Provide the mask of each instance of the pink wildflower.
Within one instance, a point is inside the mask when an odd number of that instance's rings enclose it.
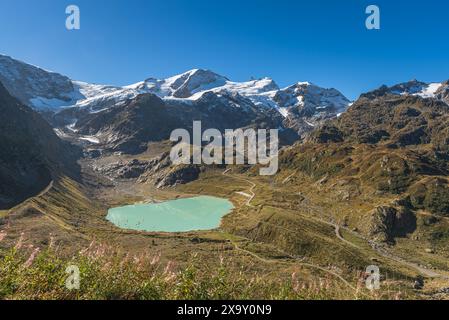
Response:
[[[53,249],[53,248],[55,244],[55,238],[53,234],[51,232],[50,234],[50,239],[49,248],[52,249]]]
[[[153,265],[157,264],[160,261],[161,255],[160,251],[159,253],[154,256],[151,261],[150,264]]]
[[[169,261],[164,271],[164,274],[168,274],[172,272],[173,271],[174,263],[171,261]]]
[[[36,257],[40,251],[40,248],[35,248],[35,249],[32,253],[29,258],[25,263],[24,266],[25,268],[29,268],[33,263]]]
[[[24,237],[24,233],[22,232],[18,241],[15,246],[16,251],[17,250],[20,250],[23,246]]]

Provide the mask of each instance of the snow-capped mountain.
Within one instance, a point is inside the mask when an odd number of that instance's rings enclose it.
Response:
[[[167,97],[180,98],[189,98],[199,92],[203,92],[211,89],[225,85],[228,80],[226,78],[208,70],[194,69],[179,75],[178,75],[162,80],[151,78],[133,85],[126,87],[128,88],[137,90],[143,93],[153,93],[163,98]]]
[[[72,105],[82,98],[75,89],[72,81],[68,78],[59,74],[42,69],[11,58],[4,55],[0,55],[0,81],[11,94],[17,98],[23,103],[37,109],[48,109],[66,107]]]
[[[348,107],[350,101],[335,89],[325,89],[307,82],[299,82],[286,88],[280,88],[273,79],[268,78],[254,79],[242,82],[236,82],[209,70],[195,69],[164,79],[149,78],[144,81],[126,86],[117,86],[94,84],[72,80],[62,75],[0,55],[0,82],[4,84],[8,91],[27,105],[43,113],[58,135],[92,143],[110,150],[132,152],[143,150],[148,142],[154,139],[167,139],[166,130],[182,127],[189,128],[194,120],[201,120],[205,126],[223,129],[235,129],[244,127],[265,128],[278,128],[282,130],[281,139],[290,144],[304,136],[326,120],[334,118]],[[166,129],[155,130],[159,124],[164,124]]]
[[[273,98],[273,100],[278,105],[280,110],[284,110],[293,115],[308,118],[318,118],[325,115],[330,116],[334,116],[345,111],[350,103],[351,102],[336,89],[324,89],[308,82],[301,82],[282,90],[279,90]]]
[[[165,79],[158,79],[150,78],[144,81],[124,87],[91,84],[72,80],[64,76],[18,61],[6,56],[0,55],[0,80],[10,92],[23,102],[38,110],[50,110],[55,111],[71,107],[87,108],[92,112],[97,112],[124,102],[145,93],[152,93],[165,100],[175,100],[186,103],[200,99],[204,94],[209,93],[225,96],[240,96],[250,100],[254,105],[266,108],[274,108],[285,117],[289,117],[290,113],[306,117],[312,117],[324,112],[331,113],[333,117],[347,108],[349,101],[341,93],[334,89],[324,89],[309,83],[298,83],[284,89],[280,89],[273,79],[265,78],[243,82],[234,82],[225,77],[208,70],[196,69]]]
[[[405,96],[418,96],[422,98],[430,98],[439,100],[449,104],[449,80],[444,82],[428,83],[423,82],[416,80],[411,80],[411,81],[395,85],[390,87],[384,86],[372,92],[362,95],[363,96],[378,96],[386,94],[398,95]]]
[[[274,80],[266,78],[244,82],[234,82],[213,72],[207,70],[195,69],[179,75],[163,80],[150,79],[140,83],[126,87],[129,89],[135,89],[142,93],[153,93],[164,99],[176,99],[197,100],[207,93],[239,95],[250,100],[254,105],[267,108],[273,108],[279,111],[284,117],[288,117],[290,113],[300,115],[306,117],[312,117],[320,113],[326,112],[335,115],[345,111],[350,101],[335,89],[325,89],[307,82],[301,82],[281,90]]]
[[[442,85],[441,83],[430,83],[430,84],[418,81],[419,80],[411,80],[411,81],[404,83],[399,84],[394,86],[390,88],[390,93],[398,95],[413,95],[420,96],[424,98],[435,97],[435,95],[438,90]]]

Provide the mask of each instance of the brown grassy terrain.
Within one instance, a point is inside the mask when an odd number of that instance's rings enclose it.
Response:
[[[375,150],[365,145],[354,147],[316,145],[307,149],[288,148],[281,157],[281,170],[276,177],[260,177],[242,167],[231,170],[215,169],[204,171],[197,181],[172,188],[158,189],[150,182],[138,182],[131,180],[110,181],[92,171],[90,165],[83,165],[86,184],[81,185],[66,177],[59,178],[48,191],[7,212],[2,229],[7,230],[8,235],[0,245],[5,248],[12,247],[24,231],[26,244],[46,248],[51,234],[59,244],[62,256],[69,257],[75,255],[93,239],[123,253],[127,252],[136,256],[159,252],[161,263],[175,262],[181,270],[188,267],[194,254],[197,260],[209,262],[197,267],[204,278],[208,277],[202,267],[212,270],[220,267],[220,257],[226,255],[230,260],[238,262],[230,272],[243,268],[242,281],[250,281],[254,277],[269,283],[287,281],[294,275],[303,283],[315,283],[325,277],[336,288],[341,289],[315,298],[350,298],[360,286],[361,276],[368,265],[374,264],[380,266],[383,277],[383,289],[374,296],[378,298],[391,298],[401,292],[401,297],[440,298],[436,293],[447,285],[447,247],[444,241],[444,235],[447,229],[447,221],[443,218],[436,224],[428,225],[426,219],[430,213],[423,210],[417,213],[417,229],[402,237],[395,238],[395,246],[382,246],[382,252],[375,248],[368,237],[371,213],[375,208],[398,200],[398,195],[378,191],[378,182],[385,178],[376,174],[387,151]],[[224,218],[221,226],[217,230],[173,234],[165,233],[148,233],[119,229],[105,220],[107,208],[132,203],[160,201],[196,195],[210,195],[231,199],[236,209]],[[412,289],[415,278],[421,273],[434,268],[439,277],[427,277],[425,290],[420,292]],[[270,295],[260,292],[255,298],[302,298],[293,295],[281,296],[277,287]],[[179,297],[163,293],[162,298]],[[246,297],[242,292],[233,298]],[[435,248],[432,253],[425,250],[429,247]],[[90,292],[81,298],[92,297]],[[153,156],[144,154],[149,160]],[[306,297],[314,298],[311,293]]]

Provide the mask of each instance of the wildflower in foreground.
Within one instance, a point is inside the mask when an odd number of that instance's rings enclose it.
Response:
[[[174,262],[170,261],[169,261],[163,273],[165,275],[165,279],[167,282],[171,282],[172,281],[176,278],[176,274],[174,270],[174,266],[175,266]]]
[[[164,270],[164,274],[168,274],[173,272],[173,269],[174,265],[173,261],[169,261],[167,264],[167,265]]]
[[[160,261],[161,257],[161,253],[160,252],[154,256],[153,257],[150,263],[150,265],[155,265]]]
[[[20,250],[22,248],[24,239],[24,233],[22,232],[18,241],[16,245],[15,244],[15,249],[18,250]]]
[[[25,262],[24,266],[25,268],[29,268],[33,263],[35,259],[39,253],[40,252],[40,248],[35,248],[34,250],[27,261]]]
[[[50,238],[49,249],[53,249],[55,245],[55,238],[53,234],[51,232],[50,234]]]
[[[84,256],[89,257],[89,253],[92,248],[93,248],[95,244],[95,240],[92,240],[90,244],[87,248],[83,249],[80,251],[80,255]]]
[[[394,296],[394,300],[402,300],[402,292],[401,291],[397,292],[398,293]]]
[[[300,290],[300,284],[297,278],[297,274],[295,271],[294,273],[292,273],[291,277],[292,283],[292,287],[293,289],[297,294]]]

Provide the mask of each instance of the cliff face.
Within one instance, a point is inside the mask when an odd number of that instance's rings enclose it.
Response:
[[[59,106],[66,106],[74,104],[81,96],[75,89],[74,85],[70,79],[64,76],[54,72],[47,71],[38,67],[19,61],[7,56],[0,54],[0,81],[10,94],[20,100],[23,104],[33,107],[37,110],[49,110]]]
[[[43,190],[56,175],[63,172],[72,175],[76,175],[77,169],[75,162],[78,152],[75,148],[60,140],[49,125],[40,115],[11,96],[5,88],[0,83],[0,110],[1,114],[0,121],[0,209],[6,209]]]

